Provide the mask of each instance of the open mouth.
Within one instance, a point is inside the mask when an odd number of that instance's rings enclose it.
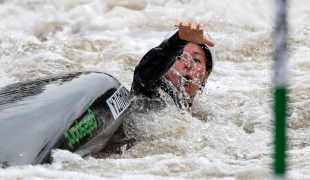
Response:
[[[188,82],[193,80],[192,79],[190,76],[186,75],[182,77],[184,78],[183,79]]]
[[[199,83],[199,79],[195,78],[191,77],[193,76],[188,75],[184,75],[182,78],[182,80],[185,86],[186,83],[187,85],[192,84],[198,84]]]

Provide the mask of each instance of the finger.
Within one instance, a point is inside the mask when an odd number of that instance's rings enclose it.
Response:
[[[189,30],[193,28],[192,27],[193,22],[192,21],[188,21],[190,22],[187,22],[187,27],[185,28]]]
[[[196,29],[199,30],[200,26],[198,22],[196,25]]]
[[[191,29],[197,29],[197,25],[196,22],[192,21],[191,20],[190,25]]]
[[[189,20],[188,25],[190,28],[193,22],[191,21],[190,22]]]
[[[202,24],[201,22],[197,24],[197,29],[200,35],[201,33],[203,36],[204,32],[204,27],[203,22]]]
[[[205,23],[201,22],[197,25],[198,28],[196,29],[203,30],[204,28],[204,24]]]
[[[187,28],[187,26],[186,22],[179,22],[178,26],[179,30],[182,30],[183,28],[183,30]]]
[[[181,21],[180,26],[185,27],[186,27],[188,26],[188,22],[182,22]]]
[[[180,26],[180,22],[177,22],[175,25],[175,27],[179,27]]]
[[[205,43],[206,44],[211,47],[215,46],[214,45],[214,42],[210,39],[205,36],[204,35],[203,39]],[[203,31],[201,32],[204,33],[204,24],[205,23],[201,22],[199,24],[199,31]]]
[[[205,44],[209,45],[207,46],[213,47],[214,46],[214,42],[206,37],[204,35],[203,39]]]
[[[192,27],[192,23],[190,22],[183,22],[181,26],[178,28],[181,29],[188,31],[192,29],[191,25]]]

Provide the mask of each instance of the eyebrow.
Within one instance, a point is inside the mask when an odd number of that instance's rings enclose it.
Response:
[[[193,54],[194,55],[202,55],[200,56],[204,57],[203,54],[202,54],[198,52],[194,51]]]

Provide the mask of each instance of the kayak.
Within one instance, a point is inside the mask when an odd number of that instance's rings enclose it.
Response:
[[[37,164],[50,163],[51,149],[61,149],[70,151],[78,154],[84,157],[90,154],[95,154],[102,150],[116,130],[121,124],[124,118],[130,102],[130,93],[118,80],[109,74],[98,72],[76,72],[46,77],[38,78],[9,85],[0,89],[0,166],[2,167],[31,164],[33,165]]]

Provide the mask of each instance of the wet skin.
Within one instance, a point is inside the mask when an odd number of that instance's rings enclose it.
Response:
[[[184,51],[186,51],[187,55],[183,56],[183,58],[176,58],[176,61],[173,67],[167,72],[167,76],[166,77],[179,91],[183,91],[184,92],[191,97],[191,100],[196,94],[197,90],[198,90],[200,85],[204,82],[205,83],[208,77],[208,73],[206,71],[206,59],[205,54],[201,47],[197,44],[189,42],[191,43],[187,44],[184,48]]]

